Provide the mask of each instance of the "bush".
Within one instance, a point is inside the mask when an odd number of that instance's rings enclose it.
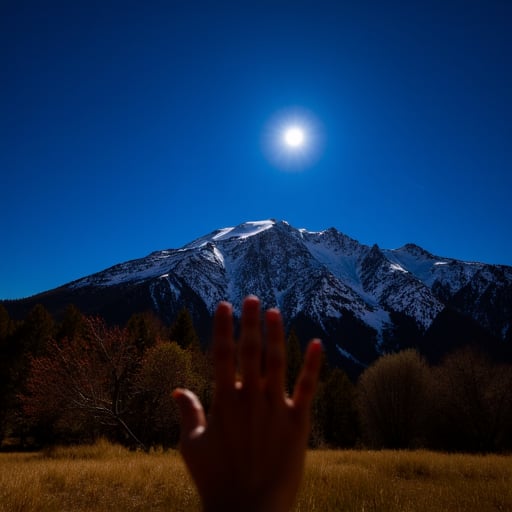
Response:
[[[426,422],[429,411],[429,391],[431,379],[431,373],[425,361],[415,350],[410,349],[394,354],[385,355],[378,360],[362,374],[357,385],[358,407],[363,432],[366,442],[375,447],[398,448],[408,448],[424,444],[427,433]]]

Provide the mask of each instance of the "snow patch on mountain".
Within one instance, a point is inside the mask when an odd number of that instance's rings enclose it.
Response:
[[[346,359],[354,363],[358,366],[362,368],[366,368],[368,365],[362,362],[351,354],[351,353],[342,348],[339,344],[336,344],[336,348],[340,355]]]
[[[399,265],[409,272],[424,284],[430,288],[436,287],[442,287],[452,295],[454,294],[467,284],[484,265],[479,263],[469,262],[464,262],[448,258],[438,257],[413,244],[408,244],[403,247],[398,249],[383,251],[386,257],[392,262]]]
[[[271,228],[275,225],[275,221],[271,220],[264,220],[262,221],[257,221],[247,222],[235,227],[230,227],[217,230],[210,234],[196,240],[185,246],[186,249],[192,249],[201,247],[210,242],[218,242],[228,240],[232,238],[243,239],[256,235],[261,232]]]
[[[119,264],[100,272],[73,282],[69,286],[73,289],[89,286],[98,286],[103,287],[120,285],[129,282],[137,282],[155,278],[166,273],[176,257],[175,251],[168,250],[153,253],[144,258],[129,261],[125,263]]]

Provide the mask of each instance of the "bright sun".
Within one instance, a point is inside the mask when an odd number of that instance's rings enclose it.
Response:
[[[295,171],[304,170],[316,163],[323,150],[323,136],[321,124],[314,114],[309,111],[299,107],[291,107],[277,112],[267,123],[262,137],[263,149],[267,157],[276,168],[288,171]]]
[[[305,141],[305,135],[303,129],[297,126],[291,126],[286,128],[284,132],[284,141],[286,145],[292,148],[297,148],[303,145]]]

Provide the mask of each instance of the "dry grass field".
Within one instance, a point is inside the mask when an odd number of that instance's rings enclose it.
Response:
[[[471,512],[512,511],[512,456],[492,456],[446,455],[424,451],[408,452],[320,451],[308,453],[305,478],[295,511],[307,512],[354,511],[362,512],[415,511]],[[48,452],[25,454],[8,453],[0,454],[0,512],[44,512],[199,511],[198,498],[178,454],[174,452],[148,454],[132,452],[101,442],[91,447],[58,448]]]
[[[309,453],[303,487],[296,509],[302,512],[310,511],[405,512],[469,512],[512,511],[512,456],[494,456],[448,455],[425,451],[408,452],[402,451],[315,451]]]

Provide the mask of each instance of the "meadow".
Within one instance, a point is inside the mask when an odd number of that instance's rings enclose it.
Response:
[[[347,451],[315,450],[308,453],[305,475],[295,512],[356,511],[360,512],[423,511],[487,512],[512,510],[512,456],[449,455],[425,451]],[[102,442],[90,446],[57,448],[35,453],[0,453],[0,512],[41,512],[190,511],[199,511],[198,497],[178,453],[174,451],[146,453],[129,451],[121,447]]]

